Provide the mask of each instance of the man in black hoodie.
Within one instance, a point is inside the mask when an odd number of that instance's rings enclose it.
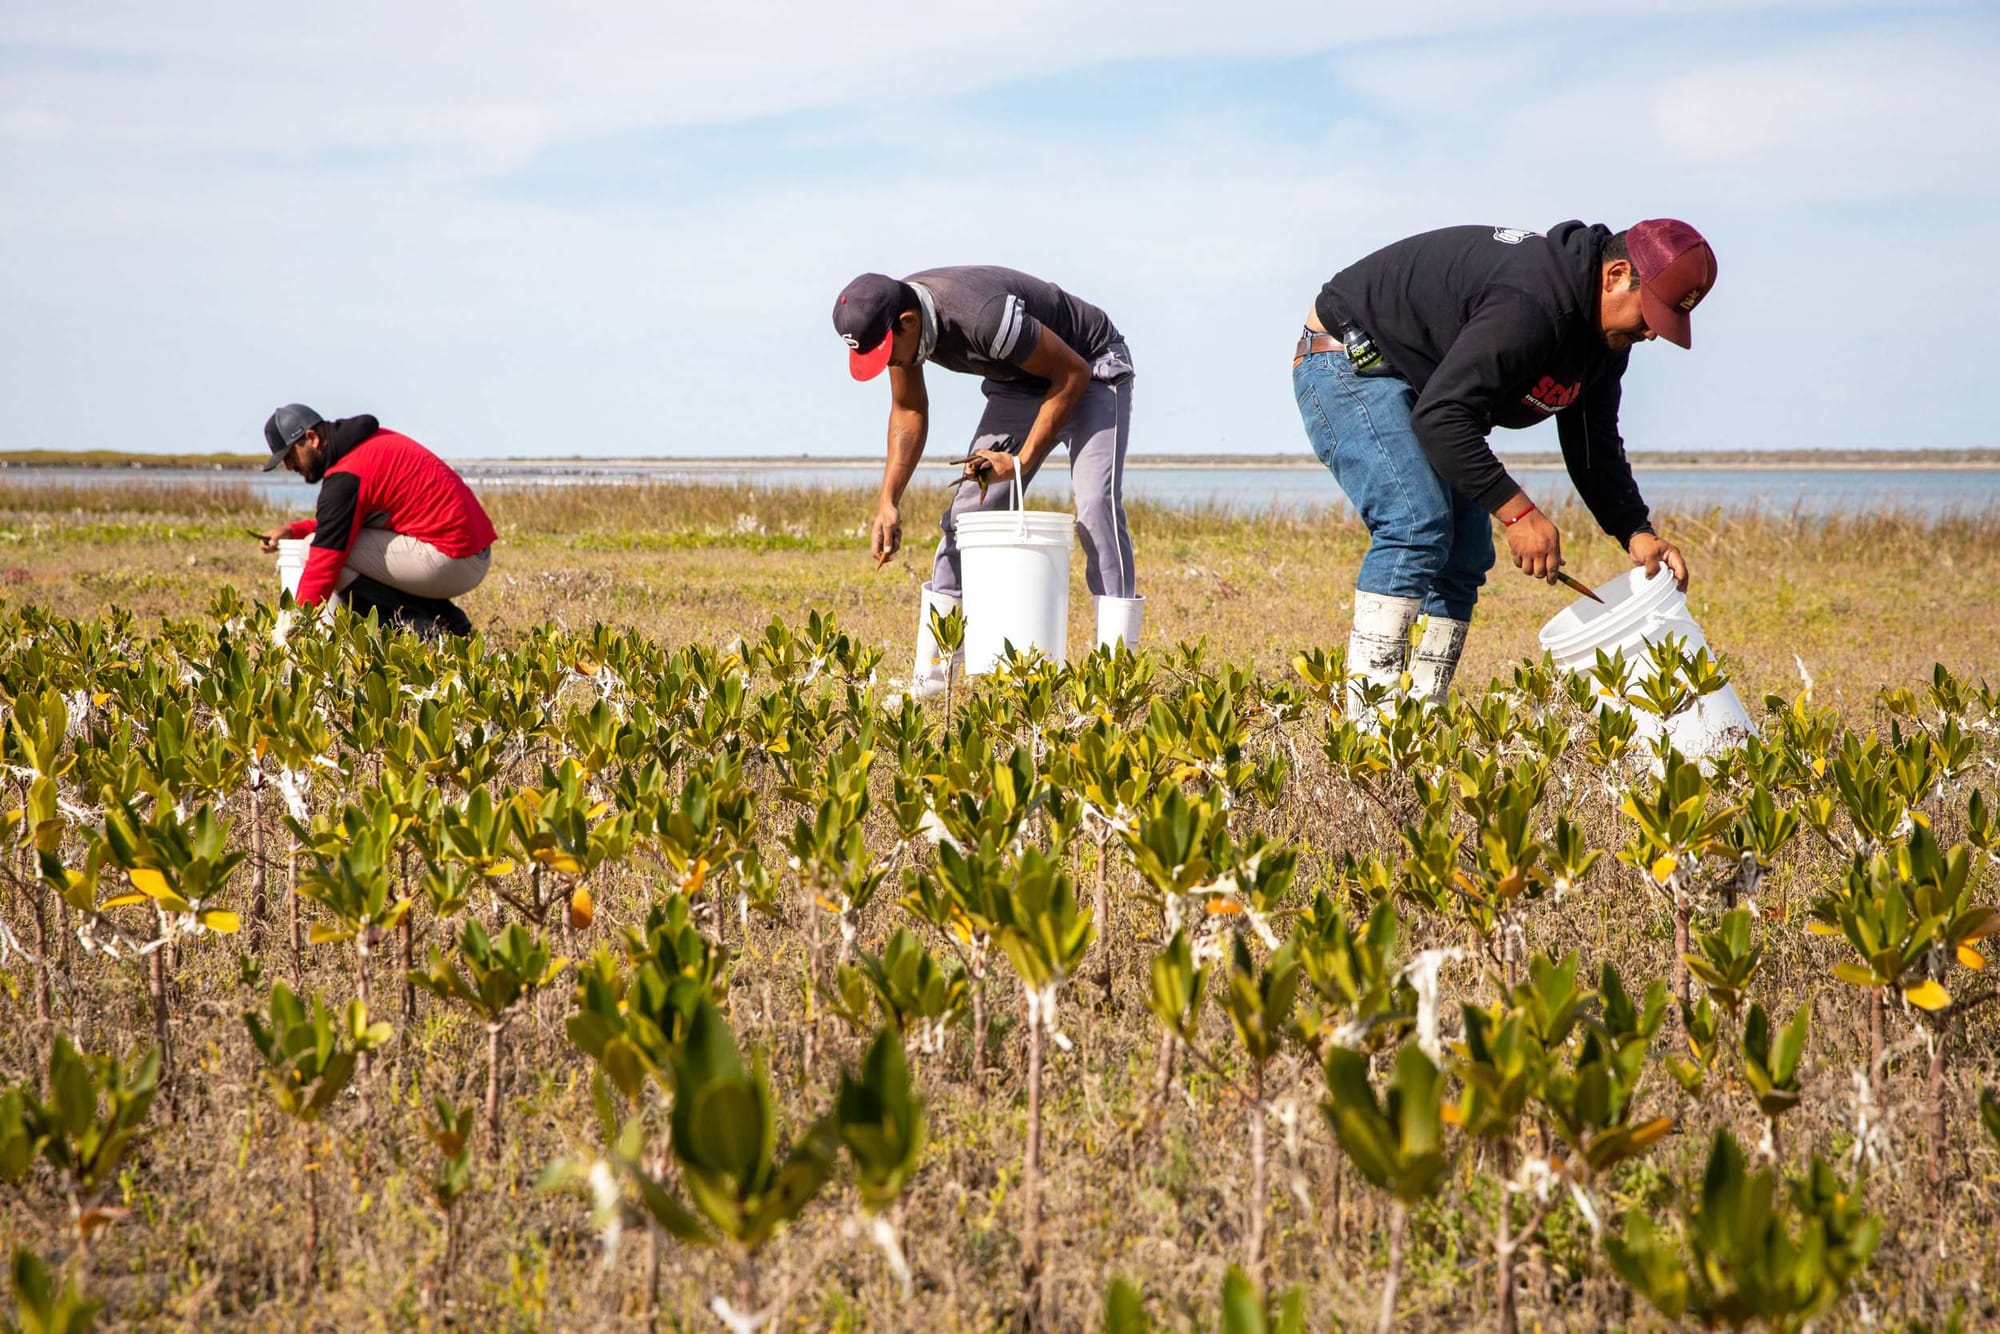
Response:
[[[1478,592],[1496,557],[1490,520],[1499,519],[1516,567],[1553,584],[1563,563],[1560,534],[1494,455],[1485,438],[1494,427],[1523,428],[1555,415],[1562,452],[1576,489],[1596,520],[1652,578],[1664,564],[1683,590],[1688,582],[1683,553],[1654,533],[1626,458],[1618,426],[1621,381],[1631,347],[1658,337],[1689,347],[1689,313],[1713,286],[1717,264],[1705,239],[1684,222],[1655,218],[1620,232],[1571,220],[1543,232],[1481,226],[1444,228],[1395,243],[1338,272],[1321,290],[1295,351],[1294,387],[1308,436],[1370,531],[1371,545],[1358,576],[1348,669],[1361,682],[1392,686],[1408,669],[1415,695],[1441,699],[1455,671]],[[1414,662],[1409,655],[1409,629],[1420,614],[1428,618]]]

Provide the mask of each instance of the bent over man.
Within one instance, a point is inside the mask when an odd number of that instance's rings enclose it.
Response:
[[[296,592],[299,605],[311,606],[336,593],[359,615],[371,609],[420,633],[470,634],[471,622],[451,599],[470,591],[487,575],[495,532],[486,512],[456,471],[406,435],[382,429],[372,414],[329,421],[304,404],[289,404],[274,411],[263,429],[271,456],[265,472],[282,465],[320,487],[315,515],[263,533],[263,549],[275,552],[278,539],[312,537],[310,552]]]
[[[892,399],[884,477],[870,531],[871,550],[879,563],[901,548],[900,500],[925,447],[930,418],[924,364],[981,377],[986,406],[965,464],[965,479],[944,514],[932,577],[923,587],[912,690],[923,696],[943,689],[949,671],[929,631],[929,612],[958,606],[961,587],[955,520],[964,513],[1007,506],[1015,479],[1024,489],[1056,443],[1068,451],[1087,585],[1096,598],[1098,643],[1137,646],[1143,611],[1122,499],[1122,479],[1129,434],[1133,365],[1124,339],[1104,311],[1039,278],[998,266],[932,268],[900,280],[873,273],[858,276],[841,292],[832,313],[835,328],[850,347],[850,373],[866,381],[888,369]]]
[[[1483,226],[1451,227],[1398,241],[1339,272],[1324,286],[1307,318],[1293,361],[1293,385],[1308,437],[1368,528],[1372,542],[1358,572],[1348,662],[1357,701],[1361,682],[1392,686],[1409,670],[1414,695],[1442,699],[1456,669],[1479,591],[1495,558],[1491,522],[1499,519],[1515,566],[1553,584],[1563,564],[1560,533],[1496,458],[1486,439],[1493,427],[1526,428],[1554,415],[1568,473],[1595,520],[1652,577],[1664,563],[1684,590],[1688,571],[1681,551],[1655,533],[1627,460],[1619,428],[1621,383],[1632,347],[1659,337],[1690,347],[1690,313],[1715,283],[1716,259],[1702,235],[1682,221],[1655,218],[1615,234],[1604,226],[1565,221],[1545,233]],[[1411,627],[1419,615],[1428,618],[1413,662],[1409,650]]]

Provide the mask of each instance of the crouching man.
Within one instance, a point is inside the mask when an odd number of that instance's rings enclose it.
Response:
[[[475,588],[488,573],[494,527],[476,497],[452,468],[417,442],[381,427],[372,414],[329,421],[304,404],[289,404],[274,411],[263,429],[271,457],[264,471],[282,466],[320,487],[315,515],[261,534],[263,550],[274,553],[281,538],[312,538],[308,560],[298,584],[297,602],[309,608],[334,595],[360,616],[371,610],[418,633],[466,635],[473,629],[465,613],[450,600]]]
[[[1413,695],[1442,699],[1455,671],[1481,586],[1495,559],[1493,522],[1501,524],[1513,564],[1531,576],[1554,584],[1564,563],[1559,531],[1495,456],[1486,439],[1493,428],[1525,428],[1554,416],[1568,473],[1593,518],[1651,578],[1664,565],[1684,591],[1689,571],[1680,549],[1656,534],[1627,459],[1619,424],[1622,380],[1632,351],[1660,336],[1685,349],[1691,344],[1690,313],[1715,283],[1716,258],[1698,231],[1678,220],[1653,219],[1620,232],[1570,221],[1543,232],[1479,226],[1445,228],[1397,242],[1346,267],[1324,286],[1307,318],[1292,361],[1295,393],[1309,439],[1370,532],[1371,545],[1359,568],[1348,659],[1356,708],[1363,683],[1391,687],[1409,670]],[[1419,615],[1428,619],[1413,659],[1408,639]]]

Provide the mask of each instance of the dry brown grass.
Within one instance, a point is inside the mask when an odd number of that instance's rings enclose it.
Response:
[[[907,551],[878,573],[864,548],[865,491],[652,483],[648,486],[499,488],[485,498],[501,533],[489,582],[464,601],[476,621],[496,627],[603,620],[665,639],[723,640],[820,607],[887,652],[890,672],[906,671],[918,587],[927,576],[942,492],[913,493],[904,506]],[[1797,654],[1829,699],[1858,708],[1882,685],[1926,675],[1933,661],[1976,675],[1993,661],[1986,648],[2000,637],[2000,526],[1988,515],[1932,520],[1900,514],[1812,519],[1710,512],[1661,517],[1661,529],[1687,549],[1694,574],[1689,605],[1714,647],[1734,662],[1745,699],[1797,687]],[[224,583],[255,593],[271,586],[270,566],[240,530],[282,517],[258,507],[245,487],[151,488],[141,484],[58,492],[0,484],[0,592],[81,615],[112,601],[150,615],[187,613]],[[1280,669],[1300,647],[1344,642],[1354,572],[1365,549],[1365,535],[1351,516],[1281,512],[1250,516],[1135,506],[1131,515],[1151,643],[1205,637],[1219,657]],[[1502,566],[1490,576],[1464,670],[1480,680],[1536,649],[1535,633],[1565,597]],[[1598,582],[1626,567],[1625,557],[1573,510],[1558,513],[1574,574]],[[1071,645],[1086,644],[1093,624],[1079,556],[1073,563]]]

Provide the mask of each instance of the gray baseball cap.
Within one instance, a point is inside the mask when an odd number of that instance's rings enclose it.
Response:
[[[263,471],[272,471],[280,465],[289,449],[310,430],[320,425],[326,420],[317,412],[304,404],[292,403],[280,407],[271,414],[264,427],[264,435],[272,456],[263,467]]]

